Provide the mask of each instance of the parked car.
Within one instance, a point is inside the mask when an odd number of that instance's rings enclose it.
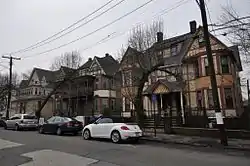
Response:
[[[5,124],[6,118],[4,117],[0,117],[0,127],[5,127],[6,123]]]
[[[85,126],[85,116],[77,116],[73,118],[76,119],[78,121],[82,123],[83,127]]]
[[[82,129],[83,128],[82,123],[73,118],[68,117],[54,116],[46,120],[45,120],[43,124],[39,125],[39,133],[51,133],[59,135],[61,135],[65,133],[71,133],[75,135],[77,135]]]
[[[142,131],[138,125],[134,123],[114,123],[112,119],[111,118],[107,118],[104,117],[100,118],[93,123],[85,126],[83,130],[82,131],[82,135],[85,140],[87,140],[93,138],[102,138],[111,139],[113,143],[118,143],[123,140],[131,140],[138,141],[139,139],[142,135]]]
[[[10,119],[5,121],[5,129],[15,129],[16,131],[24,129],[37,129],[38,125],[38,121],[36,117],[36,116],[31,115],[27,114],[15,114],[15,115],[10,118]]]

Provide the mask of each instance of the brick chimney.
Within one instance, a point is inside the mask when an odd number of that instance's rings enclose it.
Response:
[[[107,53],[106,52],[105,57],[108,57],[109,55],[109,53]]]
[[[88,61],[92,61],[92,58],[88,58]]]
[[[195,20],[189,22],[190,28],[190,33],[193,34],[195,33],[197,28],[197,24]]]
[[[162,42],[163,40],[163,32],[157,32],[157,42]]]

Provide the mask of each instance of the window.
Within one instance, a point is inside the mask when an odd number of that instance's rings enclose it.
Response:
[[[38,81],[35,81],[35,84],[38,84]]]
[[[25,115],[24,114],[23,119],[36,119],[36,116],[29,115]]]
[[[95,80],[95,89],[98,89],[99,79],[97,77]]]
[[[205,70],[205,72],[206,76],[210,75],[209,64],[208,63],[208,59],[206,57],[204,60]]]
[[[226,56],[221,56],[221,70],[223,71],[220,71],[224,74],[229,73],[228,57]]]
[[[111,109],[114,110],[115,110],[115,100],[113,98],[112,100],[111,103],[112,101],[111,105]]]
[[[103,108],[108,108],[108,99],[104,99],[106,98],[102,99],[102,102]]]
[[[107,88],[106,81],[107,80],[104,80],[103,85],[103,89],[106,89]]]
[[[130,103],[129,99],[126,98],[125,101],[125,111],[128,112],[130,111]]]
[[[58,123],[62,122],[62,118],[60,117],[56,117],[54,121],[55,122],[57,123],[60,122]]]
[[[195,60],[194,67],[195,72],[195,76],[196,78],[200,76],[199,69],[199,65],[198,60]]]
[[[49,123],[53,123],[56,117],[52,117],[48,119],[47,122]]]
[[[132,85],[132,75],[131,71],[127,71],[129,72],[125,72],[123,77],[124,81],[123,79],[125,86],[129,86]]]
[[[99,124],[109,123],[113,123],[113,120],[109,118],[104,118],[100,119],[96,122]]]
[[[95,110],[98,111],[98,99],[95,99]]]
[[[171,56],[173,56],[177,55],[178,51],[178,45],[172,45],[171,48]]]
[[[45,89],[43,92],[45,96]]]
[[[37,95],[37,88],[35,88],[35,95]]]
[[[212,90],[210,89],[207,90],[208,102],[208,107],[209,109],[213,109],[214,107],[214,103],[213,99]]]
[[[230,88],[224,88],[225,103],[227,109],[232,109],[233,107],[234,109],[233,104],[232,89]]]
[[[202,106],[202,92],[201,91],[197,91],[197,95],[196,93],[197,97],[197,107],[201,108]]]

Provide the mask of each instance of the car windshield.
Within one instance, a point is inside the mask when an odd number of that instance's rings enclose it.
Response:
[[[25,115],[24,114],[23,119],[36,119],[36,117],[31,115]]]

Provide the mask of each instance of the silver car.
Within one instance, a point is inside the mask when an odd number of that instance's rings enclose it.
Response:
[[[35,116],[27,114],[16,114],[13,116],[8,120],[6,120],[5,130],[6,129],[15,129],[17,131],[23,129],[37,129],[38,125],[38,121]]]

